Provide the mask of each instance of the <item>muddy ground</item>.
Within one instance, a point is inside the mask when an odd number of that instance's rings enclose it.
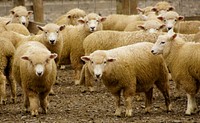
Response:
[[[174,84],[171,80],[170,85],[170,93],[172,101],[173,111],[169,113],[166,112],[164,103],[164,99],[160,92],[156,89],[154,89],[154,99],[152,109],[150,114],[144,114],[144,100],[140,101],[133,100],[132,104],[133,112],[133,117],[124,117],[124,112],[122,117],[118,117],[114,116],[114,104],[115,104],[113,96],[109,92],[102,84],[96,92],[91,92],[85,91],[85,86],[75,86],[73,80],[74,70],[59,70],[58,73],[59,77],[57,85],[54,85],[54,90],[56,95],[50,97],[50,106],[47,114],[41,114],[37,117],[33,117],[29,114],[24,112],[23,101],[23,96],[19,87],[18,86],[17,99],[17,104],[12,104],[9,100],[9,89],[7,89],[8,93],[8,100],[6,105],[0,105],[0,122],[6,122],[13,123],[11,122],[42,123],[95,123],[119,123],[142,122],[148,122],[155,123],[159,122],[166,123],[177,123],[186,122],[190,123],[195,122],[200,122],[200,113],[190,116],[185,116],[184,113],[186,109],[186,96],[182,92],[180,98],[175,98],[174,94],[175,94]],[[197,102],[200,109],[200,96],[198,92]],[[125,109],[123,107],[123,113]]]

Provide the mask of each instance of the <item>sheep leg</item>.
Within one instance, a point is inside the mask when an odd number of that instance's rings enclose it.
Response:
[[[145,105],[145,113],[150,113],[150,109],[152,104],[153,93],[153,89],[152,87],[149,91],[145,92],[145,98],[146,96]]]
[[[116,99],[116,107],[115,114],[113,115],[117,116],[121,116],[121,109],[120,105],[121,107],[120,102],[121,98],[120,97],[120,91],[118,92],[112,95],[114,95]]]
[[[169,95],[169,88],[168,81],[156,81],[155,84],[160,91],[163,95],[165,99],[165,103],[167,110],[167,112],[171,111],[171,103]]]
[[[29,90],[28,92],[28,96],[30,103],[30,109],[31,115],[35,117],[36,116],[38,115],[38,110],[39,108],[38,103],[39,105],[38,95],[34,92]]]
[[[0,104],[6,104],[6,88],[5,90],[6,86],[6,78],[0,71]]]
[[[80,77],[81,71],[76,69],[75,72],[75,85],[79,85],[80,83]]]
[[[91,92],[95,91],[94,85],[93,84],[94,79],[89,70],[89,71],[88,66],[85,66],[85,85],[86,85],[86,87],[88,87]],[[87,65],[87,64],[86,64]]]
[[[129,116],[127,117],[132,116],[132,98],[134,94],[135,90],[134,92],[131,88],[125,88],[123,93],[124,95],[125,100],[126,110],[125,116]],[[133,85],[129,85],[131,87],[135,87]]]
[[[85,64],[82,68],[80,78],[80,83],[81,85],[85,84],[85,69],[86,65]]]
[[[25,112],[27,112],[28,114],[30,105],[29,99],[26,93],[24,93],[24,102]]]
[[[188,98],[187,105],[187,109],[185,113],[187,115],[191,115],[192,113],[196,113],[197,109],[196,99],[195,98],[195,94],[188,94],[187,92],[187,100]]]
[[[44,114],[47,114],[48,105],[49,105],[47,98],[48,96],[48,92],[43,92],[45,93],[40,93],[39,96],[40,104],[42,108]]]
[[[9,75],[8,80],[11,90],[11,99],[13,103],[16,103],[16,82],[11,75],[10,77]]]

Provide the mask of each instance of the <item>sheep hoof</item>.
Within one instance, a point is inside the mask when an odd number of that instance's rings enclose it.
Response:
[[[167,108],[167,112],[171,112],[172,110],[172,105],[170,103],[169,106]]]
[[[121,117],[121,110],[120,109],[116,109],[115,114],[114,115],[118,117]]]
[[[6,104],[6,100],[3,100],[1,104],[5,105]]]
[[[55,94],[55,92],[51,89],[49,93],[50,96],[54,96]]]
[[[132,115],[132,110],[126,110],[125,116],[127,117],[131,117]]]
[[[45,114],[47,114],[47,108],[45,109],[43,109],[42,113]]]
[[[94,92],[95,90],[95,88],[93,87],[89,87],[90,92]]]
[[[35,117],[38,115],[38,111],[36,110],[32,110],[31,113],[32,116]]]
[[[16,103],[16,98],[12,98],[11,101],[12,99],[12,103]]]
[[[75,85],[80,85],[80,81],[79,80],[75,80]]]

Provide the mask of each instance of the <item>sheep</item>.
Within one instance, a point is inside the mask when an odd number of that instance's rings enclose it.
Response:
[[[168,67],[171,72],[172,77],[178,87],[182,88],[186,92],[187,96],[187,109],[185,113],[186,115],[190,115],[197,112],[197,105],[195,100],[195,96],[197,93],[199,89],[200,71],[199,66],[200,59],[198,55],[200,51],[200,43],[190,42],[185,42],[182,38],[178,37],[176,33],[171,34],[171,32],[167,33],[169,34],[161,35],[159,36],[151,51],[154,55],[157,55],[162,54]]]
[[[183,34],[194,34],[198,32],[199,31],[198,27],[200,26],[200,21],[180,21],[184,19],[184,17],[179,15],[177,12],[171,11],[169,12],[168,12],[164,14],[163,15],[158,17],[158,19],[159,19],[165,23],[168,31],[171,29],[173,29],[175,32]]]
[[[168,70],[165,63],[164,64],[164,59],[160,56],[155,57],[150,51],[153,44],[148,42],[141,42],[143,43],[138,43],[109,50],[99,50],[95,51],[88,56],[82,56],[81,59],[85,61],[89,70],[90,74],[98,81],[102,80],[104,84],[116,99],[116,108],[115,115],[121,116],[120,97],[121,92],[123,91],[123,95],[126,103],[126,111],[125,116],[132,116],[132,96],[137,92],[144,92],[146,97],[145,106],[145,113],[150,112],[150,107],[152,103],[153,87],[154,83],[164,96],[167,109],[167,112],[171,110],[170,104],[169,91],[168,74]]]
[[[149,31],[150,33],[154,33],[158,31],[162,31],[162,29],[166,26],[158,20],[156,19],[157,20],[152,20],[142,21],[144,22],[140,21],[136,21],[138,22],[128,24],[124,31],[136,31],[140,29],[144,30],[145,31]]]
[[[10,10],[11,16],[11,22],[14,23],[19,23],[27,27],[28,27],[29,21],[30,16],[33,14],[33,11],[27,11],[26,7],[22,6],[16,6],[18,7],[14,7],[14,8]]]
[[[0,33],[1,33],[5,31],[12,31],[25,35],[30,35],[30,33],[28,29],[24,26],[20,24],[16,23],[10,23],[10,21],[0,21]]]
[[[84,55],[83,45],[83,41],[87,36],[96,31],[101,30],[102,30],[102,22],[107,18],[102,17],[97,14],[93,13],[91,13],[84,17],[78,20],[81,24],[82,23],[81,25],[73,26],[66,26],[66,28],[62,31],[63,37],[63,49],[61,54],[60,65],[65,65],[71,63],[73,69],[74,68],[75,70],[75,84],[77,84],[79,83],[80,73],[82,67],[82,63],[80,57]]]
[[[79,18],[82,18],[86,16],[86,12],[85,11],[78,8],[73,8],[75,9],[72,9],[65,14],[58,18],[54,23],[60,25],[64,25],[62,24],[69,25],[78,25],[79,24],[78,21]]]
[[[61,25],[61,26],[58,25],[53,23],[49,23],[42,27],[43,26],[37,26],[42,32],[41,34],[33,36],[32,37],[32,38],[28,40],[31,40],[38,41],[44,44],[48,49],[49,50],[52,52],[57,54],[58,56],[55,60],[55,61],[57,65],[58,66],[61,54],[63,47],[63,37],[61,32],[65,27],[65,25]]]
[[[1,90],[0,94],[1,92],[1,104],[3,100],[4,105],[6,100],[5,83],[7,81],[9,83],[11,92],[11,99],[14,104],[16,101],[16,83],[13,78],[12,73],[12,68],[13,58],[15,50],[15,48],[9,40],[5,38],[1,37],[0,38],[0,82],[1,80],[0,84],[1,84],[0,86]]]
[[[152,9],[152,11],[154,11],[158,14],[156,15],[161,15],[169,11],[173,11],[176,9],[174,7],[169,4],[171,3],[164,1],[163,1],[156,3],[156,4]]]
[[[22,89],[23,90],[24,98],[24,104],[26,111],[30,111],[31,115],[37,117],[38,113],[39,103],[42,108],[43,113],[47,113],[48,102],[47,98],[53,84],[56,79],[57,70],[55,61],[53,60],[57,57],[57,53],[51,53],[42,43],[35,41],[29,41],[22,44],[17,48],[14,57],[13,66],[13,71],[12,73],[15,79]]]
[[[2,72],[1,70],[0,73],[0,104],[6,104],[6,92],[5,87],[6,89],[5,85],[6,87],[6,77]]]

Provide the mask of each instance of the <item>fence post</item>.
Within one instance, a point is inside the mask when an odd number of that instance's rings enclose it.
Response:
[[[117,14],[125,14],[129,15],[132,14],[136,14],[137,12],[136,7],[137,9],[137,6],[138,0],[116,0],[116,2]]]
[[[42,22],[43,24],[44,20],[44,15],[43,4],[43,0],[33,0],[33,4],[34,16],[34,21],[38,22]]]

